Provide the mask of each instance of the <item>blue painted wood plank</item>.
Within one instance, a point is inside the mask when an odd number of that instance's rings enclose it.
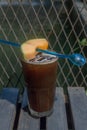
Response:
[[[0,96],[1,99],[5,99],[12,103],[12,104],[16,104],[18,96],[19,91],[18,88],[3,88],[1,93]]]
[[[0,130],[13,130],[14,122],[16,114],[16,105],[19,92],[18,89],[14,88],[3,88],[3,89],[0,96]]]

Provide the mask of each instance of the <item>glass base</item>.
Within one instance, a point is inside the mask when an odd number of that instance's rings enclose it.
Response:
[[[43,112],[37,112],[31,109],[29,104],[28,107],[28,108],[30,112],[31,116],[39,118],[41,117],[50,116],[53,112],[53,107],[51,110]]]

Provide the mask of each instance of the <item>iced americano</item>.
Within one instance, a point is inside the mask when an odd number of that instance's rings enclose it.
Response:
[[[43,39],[32,39],[34,40],[30,40],[24,43],[21,48],[23,54],[23,58],[21,60],[26,85],[28,98],[28,107],[31,114],[32,115],[38,117],[46,116],[51,115],[51,114],[53,111],[54,100],[55,94],[56,82],[57,64],[57,57],[48,54],[40,53],[36,52],[36,48],[45,49],[49,48],[48,47],[48,43],[47,40]],[[27,47],[27,52],[25,52],[25,51]]]

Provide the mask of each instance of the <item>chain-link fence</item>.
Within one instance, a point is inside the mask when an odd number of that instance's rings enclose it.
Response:
[[[87,36],[87,5],[86,0],[11,0],[5,1],[7,0],[1,0],[0,3],[0,39],[4,39],[10,41],[16,42],[20,44],[26,40],[33,38],[38,38],[42,37],[46,38],[49,42],[49,48],[54,50],[58,52],[59,53],[64,53],[68,54],[76,52],[78,53],[82,53],[85,57],[87,57],[86,50],[87,52],[87,47],[85,46],[81,46],[79,41],[84,40],[82,41],[86,40]],[[22,87],[24,86],[24,82],[23,78],[21,65],[19,60],[20,50],[19,48],[14,47],[2,44],[0,44],[0,87]],[[57,86],[59,86],[65,88],[68,86],[82,86],[86,87],[87,81],[87,67],[86,63],[83,67],[78,67],[70,63],[68,60],[64,59],[59,59],[58,62],[58,67]]]

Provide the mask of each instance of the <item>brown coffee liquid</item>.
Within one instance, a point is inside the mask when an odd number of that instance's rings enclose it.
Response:
[[[48,55],[47,57],[48,59],[47,61],[44,57],[43,59],[44,56],[42,56],[42,60],[37,60],[33,59],[30,61],[24,61],[22,60],[23,69],[25,81],[27,86],[26,85],[27,89],[29,102],[31,109],[35,110],[33,111],[42,112],[49,111],[53,106],[54,99],[55,93],[55,87],[57,68],[57,59],[56,57],[52,57]]]

